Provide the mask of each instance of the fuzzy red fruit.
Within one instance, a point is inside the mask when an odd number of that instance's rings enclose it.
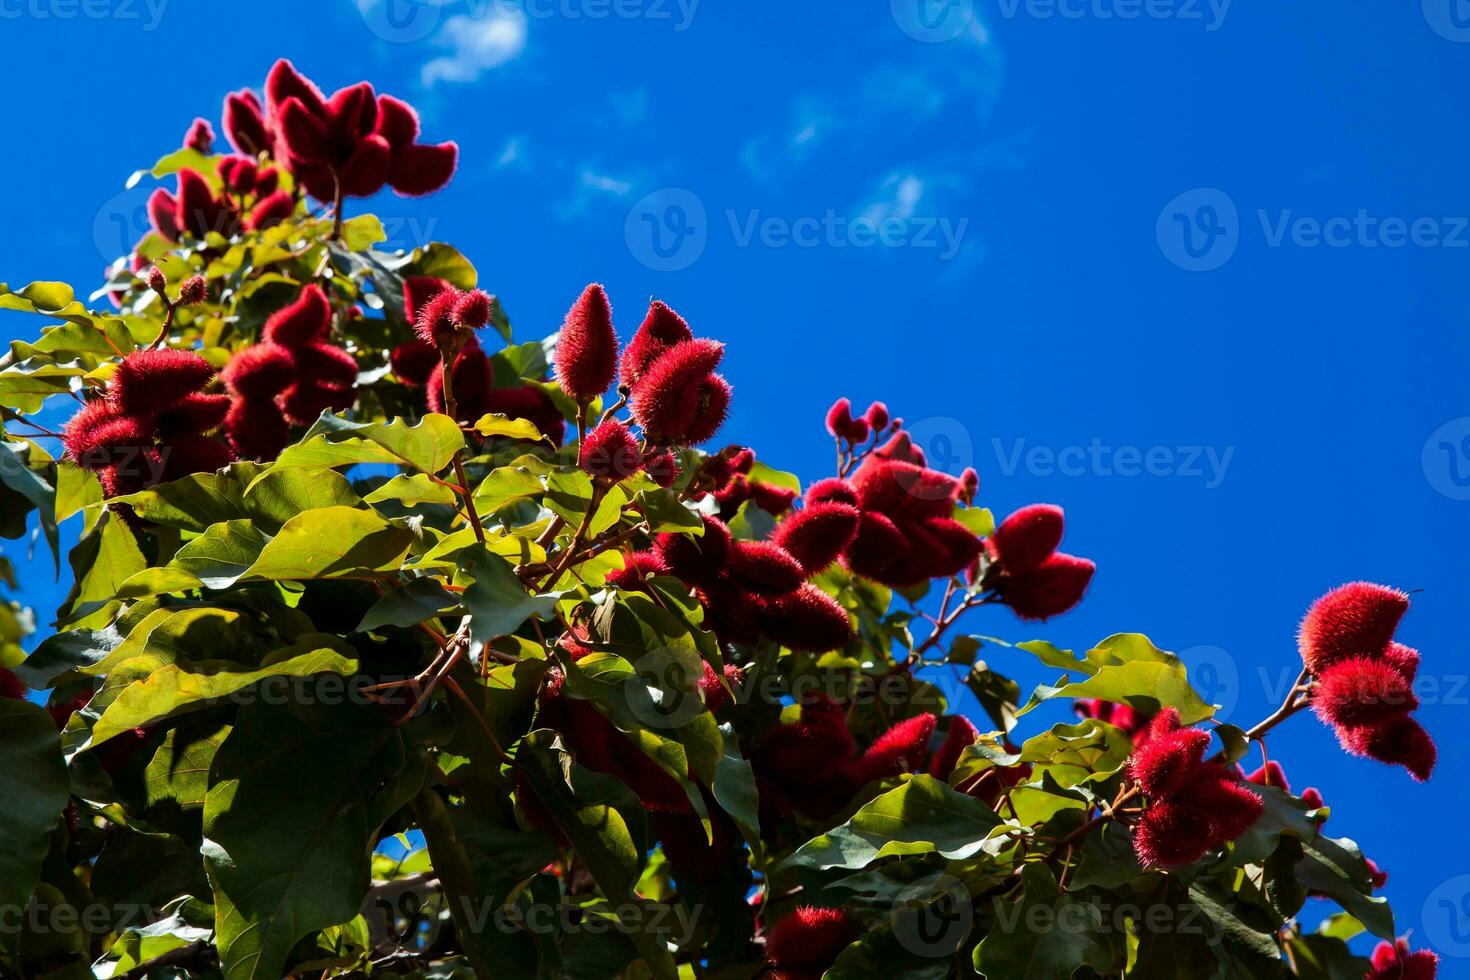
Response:
[[[187,306],[202,302],[205,298],[207,291],[207,283],[204,277],[200,275],[196,275],[187,279],[180,287],[179,304]]]
[[[324,386],[305,380],[299,380],[284,391],[277,399],[277,405],[291,424],[304,427],[314,424],[323,413],[329,411],[342,411],[351,406],[353,399],[352,392],[333,387]]]
[[[648,577],[670,575],[669,568],[659,553],[651,551],[630,553],[624,557],[624,567],[608,575],[607,586],[626,591],[649,591],[647,581]]]
[[[727,418],[733,391],[728,382],[718,374],[710,374],[700,388],[696,413],[688,429],[683,433],[680,441],[695,444],[704,442],[714,437]]]
[[[1202,729],[1169,727],[1170,723],[1177,723],[1178,715],[1170,709],[1150,727],[1150,737],[1146,743],[1135,751],[1128,764],[1129,774],[1150,798],[1165,798],[1177,794],[1196,774],[1203,761],[1205,751],[1210,741],[1210,735]]]
[[[877,580],[893,565],[907,556],[911,549],[908,539],[895,523],[876,511],[862,511],[858,533],[847,549],[846,560],[848,567],[856,574]]]
[[[800,565],[806,576],[816,575],[831,566],[842,554],[857,535],[861,517],[860,511],[850,504],[826,501],[810,505],[779,523],[772,536],[772,541],[790,553]]]
[[[713,667],[706,660],[703,664],[702,678],[696,684],[709,711],[718,715],[733,702],[731,691],[739,691],[744,682],[745,674],[741,668],[730,664],[724,665],[721,673],[716,673]]]
[[[1313,810],[1320,809],[1325,806],[1325,801],[1319,790],[1314,787],[1308,787],[1301,793],[1301,800],[1306,805],[1309,810]]]
[[[456,171],[459,152],[458,144],[451,140],[440,144],[415,144],[394,148],[388,180],[391,187],[401,196],[418,197],[438,191],[448,184]]]
[[[988,541],[992,553],[1008,572],[1023,572],[1033,570],[1055,551],[1062,539],[1064,528],[1064,515],[1061,507],[1045,504],[1035,504],[1019,509],[1004,520]]]
[[[187,396],[174,407],[159,416],[157,423],[157,431],[160,437],[166,439],[179,435],[201,435],[217,428],[221,425],[230,407],[230,398],[226,395],[211,395],[195,393]]]
[[[1269,786],[1290,794],[1291,790],[1289,782],[1280,764],[1274,760],[1269,760],[1261,767],[1250,773],[1245,779],[1249,782],[1256,785]]]
[[[758,480],[752,480],[748,482],[751,497],[759,508],[776,517],[782,516],[791,509],[798,495],[796,490]]]
[[[1399,590],[1367,582],[1356,582],[1337,587],[1316,601],[1305,616],[1299,631],[1299,649],[1305,665],[1314,673],[1319,673],[1335,662],[1352,657],[1376,657],[1384,652],[1409,604],[1408,595]]]
[[[578,464],[590,477],[618,480],[628,477],[639,471],[643,465],[643,457],[636,440],[626,426],[616,419],[610,419],[589,433],[581,447]]]
[[[1054,553],[1033,571],[1008,578],[1003,588],[1003,598],[1015,613],[1023,619],[1043,620],[1067,612],[1080,602],[1096,570],[1096,566],[1092,561],[1061,553]]]
[[[441,278],[425,276],[410,276],[403,279],[404,315],[411,326],[417,323],[425,306],[435,297],[444,292],[453,288],[450,283]]]
[[[838,602],[815,586],[808,584],[786,595],[767,600],[761,607],[759,622],[761,630],[777,642],[793,650],[816,653],[826,652],[844,647],[852,639],[852,624],[847,613]]]
[[[665,450],[645,458],[645,470],[649,475],[660,487],[669,488],[676,482],[680,472],[679,467],[672,454]]]
[[[1320,674],[1312,699],[1314,710],[1325,723],[1336,726],[1355,727],[1375,724],[1414,710],[1419,705],[1409,683],[1400,672],[1387,663],[1362,657],[1355,657],[1335,662]]]
[[[704,529],[702,536],[695,537],[679,533],[659,534],[657,545],[661,555],[674,575],[694,584],[706,584],[722,575],[735,546],[728,527],[717,518],[706,516],[702,518]]]
[[[490,296],[481,290],[475,289],[461,295],[454,309],[455,320],[462,328],[473,330],[481,329],[489,323],[493,310],[493,301]]]
[[[157,234],[170,243],[175,243],[179,240],[180,232],[176,216],[177,212],[177,199],[166,188],[158,188],[152,192],[147,202],[147,211],[151,225]]]
[[[766,937],[766,957],[771,969],[768,975],[774,980],[816,980],[833,965],[843,950],[859,937],[860,929],[855,921],[846,913],[839,909],[802,906],[772,926]]]
[[[274,459],[290,441],[289,425],[272,400],[241,397],[233,402],[225,421],[225,433],[238,458],[262,461]]]
[[[249,398],[264,399],[272,398],[288,387],[295,375],[294,362],[288,350],[276,344],[264,343],[245,348],[235,355],[222,371],[222,378],[230,392]]]
[[[852,483],[859,495],[861,507],[866,511],[873,510],[895,517],[918,519],[930,517],[950,517],[960,489],[958,481],[946,474],[911,463],[871,457],[855,472]]]
[[[957,715],[950,718],[946,737],[934,754],[929,767],[930,775],[942,780],[947,780],[955,768],[964,750],[979,739],[980,732],[966,717]]]
[[[331,306],[324,290],[316,284],[310,284],[304,288],[293,303],[271,315],[265,325],[262,336],[264,340],[288,347],[296,347],[325,340],[330,330],[331,322]]]
[[[267,112],[273,117],[277,114],[282,104],[289,98],[297,98],[315,114],[326,115],[326,99],[320,89],[297,70],[290,60],[282,58],[275,63],[268,75],[265,88]]]
[[[847,481],[840,478],[826,478],[815,483],[807,490],[805,501],[808,506],[829,501],[843,503],[856,507],[859,503],[858,493]]]
[[[702,339],[681,342],[658,356],[633,388],[631,396],[632,410],[640,425],[657,438],[682,442],[704,408],[705,382],[723,358],[723,345],[715,341]]]
[[[825,425],[829,434],[836,438],[846,438],[853,422],[851,411],[851,403],[848,398],[844,397],[836,400],[827,412],[825,419]]]
[[[235,461],[234,455],[226,444],[218,440],[196,435],[179,435],[172,438],[160,447],[159,451],[164,467],[162,476],[165,481],[172,481],[192,474],[217,471]]]
[[[1364,859],[1370,874],[1370,881],[1374,890],[1382,889],[1386,884],[1389,878],[1388,872],[1384,871],[1371,859]]]
[[[573,400],[586,404],[607,390],[617,371],[617,341],[614,331],[610,304],[604,288],[600,284],[594,283],[587,286],[567,313],[557,343],[554,360],[557,378],[562,388]]]
[[[458,323],[456,317],[456,311],[461,295],[457,290],[448,289],[435,295],[424,304],[415,325],[416,332],[420,340],[436,348],[443,344],[451,342],[458,332]]]
[[[246,220],[247,229],[253,231],[262,231],[275,226],[291,217],[295,209],[295,201],[289,192],[278,190],[267,195],[252,208]]]
[[[1359,728],[1341,728],[1337,730],[1340,743],[1351,754],[1376,760],[1387,764],[1404,766],[1416,781],[1423,782],[1431,776],[1437,757],[1437,749],[1431,737],[1413,718],[1403,715],[1378,724]]]
[[[1420,661],[1420,656],[1417,650],[1397,642],[1390,642],[1381,660],[1398,672],[1406,682],[1412,685],[1416,677]]]
[[[1174,867],[1192,863],[1204,855],[1209,848],[1213,830],[1210,814],[1201,807],[1187,802],[1160,802],[1150,806],[1140,819],[1134,831],[1134,844],[1136,853],[1143,867]]]
[[[894,725],[875,740],[860,760],[858,768],[860,779],[866,782],[902,773],[922,770],[926,766],[929,755],[928,745],[938,721],[935,715],[926,713],[905,720]]]
[[[431,346],[416,337],[393,348],[390,354],[390,362],[394,373],[398,380],[412,387],[422,387],[426,385],[439,363],[439,353]]]
[[[26,700],[28,689],[24,682],[12,671],[6,668],[0,668],[0,698],[15,700]]]
[[[1365,975],[1365,980],[1436,980],[1439,960],[1437,954],[1427,950],[1411,951],[1406,939],[1399,939],[1396,943],[1380,942],[1371,956],[1372,969]]]
[[[196,118],[184,138],[184,147],[208,156],[212,151],[215,135],[212,126],[208,120],[201,118]]]
[[[619,384],[631,387],[636,385],[655,360],[668,349],[682,342],[692,340],[694,336],[684,319],[662,302],[654,300],[644,320],[623,354],[619,368]]]
[[[729,574],[744,588],[759,595],[783,595],[798,588],[806,576],[801,564],[786,550],[773,542],[763,541],[742,541],[736,543],[729,560]]]
[[[874,433],[880,433],[887,428],[890,420],[890,414],[886,404],[880,401],[871,403],[865,414],[864,419]]]
[[[258,97],[247,89],[227,94],[223,110],[223,123],[226,136],[237,151],[251,157],[256,157],[261,153],[269,150],[273,141]]]
[[[909,434],[901,430],[883,445],[874,450],[873,455],[881,459],[887,459],[907,462],[922,467],[928,465],[924,451],[913,445]]]
[[[66,457],[84,468],[95,470],[114,464],[120,455],[133,454],[152,443],[152,429],[147,420],[119,414],[115,405],[105,399],[87,403],[67,424],[62,433],[62,443]]]
[[[1137,711],[1129,705],[1112,702],[1100,699],[1080,699],[1074,703],[1074,709],[1082,718],[1094,718],[1122,731],[1138,746],[1147,741],[1148,729],[1152,719],[1144,713]]]
[[[1229,770],[1222,766],[1208,764],[1199,771],[1194,784],[1186,790],[1187,798],[1205,809],[1211,815],[1212,827],[1210,846],[1215,847],[1237,839],[1247,832],[1259,818],[1264,808],[1264,801],[1260,795],[1252,791]]]
[[[357,362],[350,353],[334,345],[322,343],[310,343],[294,349],[291,353],[298,377],[324,387],[343,391],[355,384],[358,372]]]
[[[201,357],[192,351],[165,349],[135,351],[120,362],[108,386],[109,398],[122,413],[137,417],[157,414],[175,405],[187,395],[201,388],[214,377],[214,369]]]

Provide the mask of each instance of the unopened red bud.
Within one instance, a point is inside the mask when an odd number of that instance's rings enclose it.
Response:
[[[847,397],[837,399],[829,409],[826,416],[826,429],[835,438],[845,438],[853,422],[851,414],[851,402]]]
[[[168,280],[164,273],[156,266],[151,266],[146,274],[146,281],[150,289],[151,289],[167,301],[167,294]]]
[[[871,403],[864,417],[868,424],[874,432],[881,432],[886,429],[890,419],[888,408],[883,402],[876,401]]]
[[[215,135],[209,120],[197,117],[185,137],[184,146],[206,156],[211,153]]]
[[[205,299],[207,291],[207,283],[203,275],[195,275],[186,280],[181,287],[179,302],[183,305],[193,305],[201,302]]]

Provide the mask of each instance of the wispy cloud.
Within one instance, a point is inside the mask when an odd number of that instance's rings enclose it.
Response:
[[[525,48],[527,33],[527,19],[523,11],[508,5],[497,5],[476,15],[460,14],[446,20],[432,39],[434,43],[449,48],[449,53],[432,59],[422,67],[421,80],[427,87],[441,82],[456,83],[474,82],[483,74],[519,56]]]

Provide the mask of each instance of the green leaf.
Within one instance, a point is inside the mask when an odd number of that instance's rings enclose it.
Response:
[[[639,507],[647,517],[652,533],[672,533],[677,532],[703,534],[703,524],[699,515],[683,505],[676,494],[669,490],[659,488],[638,492],[635,498]]]
[[[358,423],[325,412],[298,442],[284,451],[270,468],[303,467],[317,469],[364,463],[393,463],[406,464],[426,473],[436,474],[448,467],[455,454],[464,448],[463,436],[457,424],[446,415],[427,414],[414,425],[400,419],[384,423]]]
[[[412,766],[404,732],[379,710],[349,703],[311,706],[257,702],[240,710],[236,724],[214,759],[212,782],[205,801],[203,853],[216,901],[216,932],[222,972],[228,980],[271,980],[284,975],[287,958],[297,941],[314,931],[345,922],[358,914],[369,884],[370,854],[380,823],[419,789],[394,777]]]
[[[0,699],[0,798],[6,802],[0,808],[0,907],[13,910],[24,909],[37,883],[53,829],[58,826],[70,795],[70,782],[56,729],[47,711],[26,701]],[[12,948],[17,936],[13,929],[0,930],[0,946]]]
[[[479,544],[463,551],[459,565],[470,581],[463,595],[463,602],[471,617],[471,636],[476,643],[486,644],[501,636],[512,634],[529,619],[546,619],[553,612],[559,595],[530,595],[507,561]]]
[[[805,843],[784,862],[782,867],[833,868],[858,869],[882,857],[936,852],[954,861],[980,853],[989,832],[1001,821],[984,801],[957,792],[946,784],[927,775],[917,775],[861,807],[848,822]]]
[[[373,214],[363,214],[347,220],[343,224],[343,244],[352,252],[361,252],[388,239],[380,220]]]
[[[544,437],[534,424],[526,419],[511,419],[504,415],[491,413],[481,417],[474,427],[481,436],[490,437],[502,437],[522,440],[541,441]]]
[[[1065,980],[1085,966],[1102,975],[1113,966],[1114,954],[1106,939],[1101,909],[1060,890],[1055,876],[1045,863],[1035,862],[1026,865],[1021,873],[1023,891],[1018,901],[996,902],[996,922],[974,952],[974,967],[989,980]]]
[[[1372,895],[1371,873],[1356,843],[1348,838],[1334,839],[1319,835],[1302,842],[1303,857],[1296,867],[1297,882],[1310,891],[1325,894],[1331,897],[1375,936],[1391,942],[1395,939],[1394,915],[1386,899]]]
[[[460,608],[460,595],[449,590],[436,578],[418,578],[386,593],[370,608],[357,628],[357,632],[367,632],[384,626],[411,627],[425,621],[455,612]]]
[[[325,673],[351,676],[357,672],[357,662],[352,649],[335,637],[322,634],[309,634],[267,658],[268,665],[250,671],[230,662],[218,660],[176,662],[152,671],[144,681],[127,686],[106,708],[92,730],[89,747],[93,748],[122,733],[178,715],[236,695],[271,677],[303,678]]]
[[[1072,684],[1065,675],[1056,687],[1040,685],[1018,714],[1024,715],[1042,702],[1059,698],[1096,698],[1130,705],[1154,715],[1167,706],[1177,708],[1184,724],[1190,725],[1210,717],[1214,711],[1188,683],[1186,666],[1175,655],[1156,649],[1146,638],[1133,634],[1122,634],[1111,638],[1088,653],[1085,662],[1072,661],[1068,655],[1057,657],[1053,647],[1038,654],[1039,644],[1020,644],[1021,648],[1037,653],[1044,663],[1080,670],[1091,675],[1084,681]]]
[[[289,520],[264,547],[246,573],[248,577],[275,580],[304,580],[335,577],[399,567],[413,543],[413,531],[391,523],[374,511],[335,506],[304,512]]]
[[[399,474],[367,495],[365,502],[374,505],[389,501],[395,501],[407,507],[423,504],[454,505],[458,503],[458,497],[453,490],[433,480],[426,474]]]

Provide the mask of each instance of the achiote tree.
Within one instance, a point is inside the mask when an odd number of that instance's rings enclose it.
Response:
[[[1245,770],[1279,724],[1309,708],[1337,730],[1345,750],[1428,778],[1435,746],[1413,718],[1416,653],[1397,638],[1408,597],[1383,585],[1348,584],[1312,605],[1300,632],[1301,674],[1278,711],[1249,730],[1217,722],[1177,658],[1138,634],[1114,634],[1079,656],[1039,640],[1012,645],[961,633],[962,617],[995,617],[986,632],[1024,632],[1080,602],[1095,565],[1062,551],[1063,511],[1036,504],[996,524],[978,501],[978,475],[937,472],[883,403],[857,414],[844,398],[828,414],[838,468],[810,486],[717,436],[740,395],[720,373],[724,347],[658,301],[635,327],[597,284],[577,295],[557,336],[520,341],[467,258],[445,244],[384,253],[381,223],[348,204],[384,189],[424,195],[452,179],[458,148],[425,139],[413,108],[362,83],[329,96],[283,61],[264,90],[230,95],[222,126],[235,152],[221,155],[204,120],[153,168],[152,231],[111,268],[94,310],[59,282],[0,289],[0,306],[44,319],[35,342],[14,342],[0,372],[0,494],[6,536],[78,521],[72,585],[48,637],[23,656],[20,618],[0,608],[0,901],[4,974],[29,977],[305,976],[775,978],[1433,977],[1435,958],[1399,942],[1377,868],[1352,841],[1331,836],[1322,793],[1292,790],[1278,765]],[[931,680],[933,664],[960,665],[984,716],[961,715]],[[1061,675],[1027,697],[996,668],[1029,657]],[[1076,705],[1076,722],[1028,732],[1031,709],[1059,698]],[[1304,906],[1340,905],[1314,932],[1298,924]],[[1347,945],[1365,930],[1382,940],[1370,963]]]

